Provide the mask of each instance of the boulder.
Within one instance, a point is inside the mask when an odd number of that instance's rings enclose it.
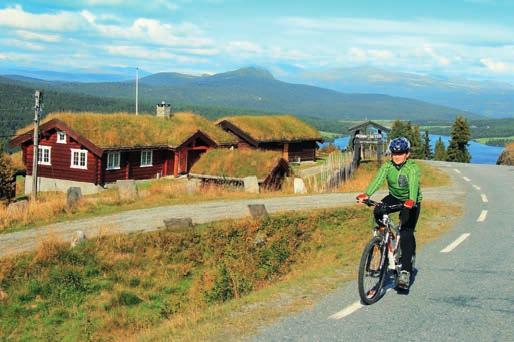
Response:
[[[73,236],[71,241],[70,246],[72,248],[76,247],[76,246],[86,240],[86,237],[84,232],[79,230],[80,231],[76,231]]]
[[[299,178],[295,178],[294,181],[293,186],[294,184],[294,193],[297,194],[303,194],[307,193],[307,189],[306,188],[303,179]]]
[[[79,201],[82,196],[81,188],[79,187],[69,187],[67,193],[67,205],[68,209],[70,209],[74,207]]]
[[[248,206],[250,213],[253,218],[261,219],[265,219],[269,218],[269,215],[264,204],[249,204]]]
[[[134,200],[138,198],[138,192],[135,180],[117,180],[116,183],[118,190],[118,194],[121,201],[129,201]]]
[[[251,176],[243,178],[243,180],[245,192],[252,193],[259,193],[259,186],[258,181],[256,176]]]
[[[168,219],[164,219],[163,221],[166,228],[167,229],[175,230],[185,228],[191,228],[193,225],[192,218],[172,218]]]
[[[10,215],[17,213],[25,212],[28,208],[28,200],[20,200],[22,201],[13,202],[8,205],[7,210],[7,214]]]

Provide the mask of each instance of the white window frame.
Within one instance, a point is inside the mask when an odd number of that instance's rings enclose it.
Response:
[[[108,152],[107,155],[107,165],[106,170],[116,170],[120,169],[120,163],[121,155],[120,151],[115,151],[111,152]],[[117,156],[117,161],[116,159],[115,156]],[[113,163],[116,161],[118,162],[117,163]]]
[[[46,165],[51,166],[51,146],[38,145],[38,165]],[[44,161],[44,152],[47,151],[48,153],[48,161]]]
[[[78,169],[82,169],[87,170],[87,162],[88,150],[80,149],[70,149],[71,151],[71,157],[70,164],[70,168]],[[78,165],[74,165],[74,154],[77,153],[78,153]],[[84,158],[85,165],[80,165],[80,161],[82,153],[85,157]]]
[[[57,131],[57,143],[64,144],[66,144],[66,141],[67,137],[66,132],[62,131]],[[63,139],[61,139],[61,134],[63,135]]]
[[[142,150],[141,153],[140,163],[140,167],[152,167],[153,165],[153,150]],[[146,160],[144,160],[143,156],[148,156],[148,152],[150,154],[150,158],[146,157]],[[148,160],[149,158],[149,162],[148,164]]]

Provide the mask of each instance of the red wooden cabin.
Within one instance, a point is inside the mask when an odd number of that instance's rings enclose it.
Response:
[[[147,116],[96,114],[74,114],[54,115],[40,126],[40,138],[38,164],[38,180],[40,184],[40,190],[55,190],[66,191],[69,186],[80,186],[84,193],[94,193],[107,184],[126,179],[142,180],[166,176],[177,176],[188,173],[194,163],[199,159],[200,155],[209,149],[235,143],[234,139],[213,124],[196,115],[183,113],[169,119]],[[26,186],[26,193],[31,192],[33,156],[33,131],[27,130],[10,141],[10,146],[21,146],[23,153],[22,159],[27,171]],[[202,130],[201,127],[210,129],[210,136]]]
[[[263,150],[276,151],[282,152],[282,157],[288,161],[312,161],[316,160],[317,143],[322,141],[321,135],[317,130],[295,117],[287,115],[279,116],[236,116],[224,118],[218,121],[218,125],[226,131],[236,136],[238,140],[238,148],[242,149],[247,148],[254,148]]]

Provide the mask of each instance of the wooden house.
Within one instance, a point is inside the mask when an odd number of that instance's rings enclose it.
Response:
[[[178,113],[168,118],[160,118],[148,115],[77,113],[60,113],[47,116],[40,125],[40,138],[38,158],[38,177],[39,189],[43,191],[48,190],[66,191],[69,186],[78,186],[82,188],[83,193],[94,193],[107,184],[126,179],[149,179],[171,175],[175,176],[188,173],[192,166],[199,158],[201,154],[212,148],[235,145],[237,142],[235,138],[206,119],[190,113]],[[29,126],[18,132],[17,136],[10,142],[11,147],[20,146],[23,152],[22,159],[27,171],[25,192],[30,193],[32,185],[33,132]]]
[[[217,124],[226,131],[231,133],[237,137],[238,141],[238,148],[242,149],[246,148],[250,148],[274,151],[278,151],[282,153],[282,157],[287,161],[312,161],[316,160],[316,152],[318,148],[318,142],[322,142],[321,134],[314,128],[294,116],[286,115],[279,116],[237,116],[227,117],[219,120]]]
[[[350,136],[348,149],[359,152],[354,154],[362,159],[376,159],[380,160],[385,153],[387,153],[387,147],[389,140],[388,134],[390,133],[391,129],[375,122],[370,120],[360,122],[355,124],[348,129]]]
[[[205,182],[210,182],[227,184],[232,184],[238,186],[242,186],[246,177],[256,176],[259,187],[273,190],[280,189],[284,180],[290,173],[289,163],[281,157],[281,152],[275,151],[267,151],[251,149],[213,149],[202,155],[197,163],[192,167],[189,177],[200,179]]]

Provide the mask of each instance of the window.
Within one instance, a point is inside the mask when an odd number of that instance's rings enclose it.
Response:
[[[87,150],[73,149],[71,149],[71,168],[87,169]]]
[[[107,157],[107,170],[121,169],[120,168],[120,152],[108,152]]]
[[[66,142],[66,133],[62,131],[57,131],[57,143],[61,143],[65,144]]]
[[[141,167],[145,167],[152,166],[153,158],[153,150],[144,150],[142,151],[141,152],[141,161],[140,165]]]
[[[49,146],[45,146],[39,145],[38,148],[38,164],[43,165],[51,165],[51,147]]]

